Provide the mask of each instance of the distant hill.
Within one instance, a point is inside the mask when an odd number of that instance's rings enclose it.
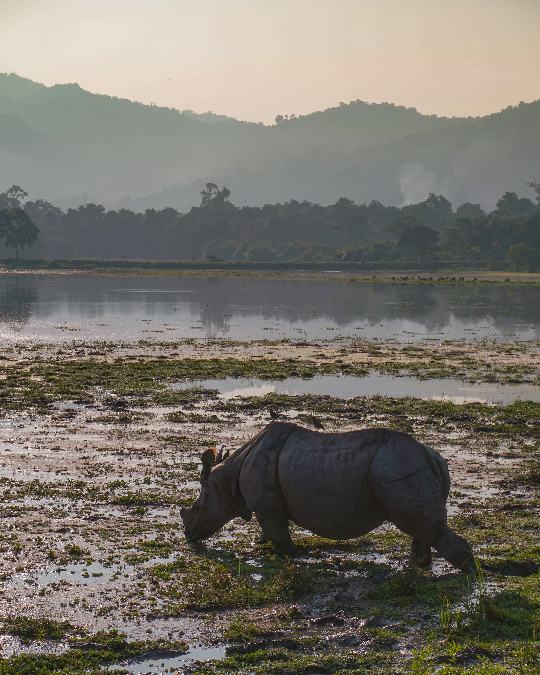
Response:
[[[184,210],[197,203],[200,189],[208,179],[229,186],[236,204],[256,204],[296,199],[331,204],[343,195],[358,202],[376,200],[389,204],[420,201],[431,191],[444,195],[455,204],[471,200],[490,208],[507,189],[523,194],[527,180],[540,175],[540,101],[519,105],[482,118],[440,118],[390,104],[371,104],[358,101],[269,125],[241,122],[224,116],[163,108],[87,92],[75,84],[48,87],[13,75],[0,75],[0,190],[16,182],[33,194],[65,205],[93,201],[140,210],[150,207],[172,206]]]

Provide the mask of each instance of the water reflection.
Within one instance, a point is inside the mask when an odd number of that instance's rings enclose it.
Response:
[[[378,373],[371,373],[365,376],[333,375],[317,376],[309,379],[295,378],[288,378],[281,380],[262,380],[255,378],[233,378],[180,382],[171,385],[174,390],[189,390],[193,389],[216,390],[224,401],[239,397],[263,397],[271,393],[291,395],[303,395],[307,394],[324,395],[345,399],[368,396],[413,397],[427,399],[449,401],[457,404],[478,402],[483,403],[506,404],[518,400],[527,400],[540,401],[540,388],[532,384],[506,384],[490,383],[466,384],[456,379],[446,378],[430,380],[421,380],[411,377],[399,377]]]
[[[19,329],[30,320],[32,310],[32,306],[37,302],[38,294],[36,289],[32,282],[22,278],[9,278],[3,284],[0,280],[0,324],[10,324],[14,330]]]
[[[182,672],[176,669],[182,668],[192,662],[203,662],[213,660],[218,660],[224,658],[226,654],[226,649],[225,645],[210,646],[199,645],[192,648],[185,654],[176,654],[172,651],[155,652],[153,656],[145,657],[125,662],[120,665],[114,665],[109,668],[111,672],[117,670],[134,675],[142,675],[153,673]]]
[[[429,286],[380,283],[343,283],[338,281],[232,278],[104,277],[67,275],[36,277],[0,277],[0,334],[5,339],[25,337],[32,339],[60,341],[74,339],[174,339],[184,337],[226,336],[241,339],[310,338],[333,337],[339,335],[412,341],[425,338],[444,339],[538,339],[540,304],[535,286],[501,285]]]

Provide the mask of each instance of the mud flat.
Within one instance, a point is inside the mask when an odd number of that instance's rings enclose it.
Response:
[[[135,261],[119,261],[108,263],[102,260],[88,261],[82,264],[78,261],[30,261],[26,264],[22,261],[3,261],[0,265],[0,275],[37,276],[65,276],[76,275],[99,276],[135,276],[223,278],[231,277],[268,278],[326,280],[330,277],[339,281],[365,283],[381,281],[395,283],[462,284],[468,283],[477,284],[487,283],[510,284],[540,284],[540,272],[521,272],[505,270],[464,269],[454,268],[415,269],[410,266],[406,269],[378,269],[370,267],[362,270],[360,266],[349,266],[330,262],[304,266],[297,264],[277,266],[261,264],[245,265],[201,263],[148,263],[141,266]]]
[[[19,342],[0,348],[0,514],[1,518],[0,673],[98,672],[295,673],[373,672],[390,673],[538,673],[540,627],[540,403],[524,396],[457,402],[444,397],[444,377],[458,383],[498,387],[539,387],[538,342],[444,341],[408,344],[347,338],[303,341],[284,340],[74,341],[58,344]],[[309,426],[315,418],[329,431],[381,425],[407,431],[439,450],[448,460],[453,481],[448,508],[453,527],[472,542],[479,561],[478,575],[468,578],[438,558],[429,571],[409,567],[407,536],[386,525],[361,539],[334,543],[295,529],[300,556],[290,559],[277,556],[271,548],[256,545],[257,524],[234,521],[202,547],[192,548],[184,541],[179,510],[197,495],[200,451],[217,442],[236,447],[269,423],[269,411]],[[430,395],[380,390],[373,396],[338,384],[370,377],[413,378],[416,387],[425,382]],[[323,377],[336,378],[331,389],[245,389],[244,381],[315,383]],[[223,381],[240,384],[234,396],[224,396]]]

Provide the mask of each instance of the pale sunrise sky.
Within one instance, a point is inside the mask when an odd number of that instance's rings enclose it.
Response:
[[[199,112],[212,111],[254,121],[272,121],[276,114],[305,113],[354,99],[377,102],[388,101],[416,107],[423,112],[444,115],[478,115],[496,111],[508,105],[540,98],[540,0],[0,0],[0,72],[13,72],[46,84],[75,82],[92,91]]]

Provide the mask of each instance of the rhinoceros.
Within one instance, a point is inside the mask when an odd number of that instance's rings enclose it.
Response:
[[[332,539],[355,538],[370,532],[388,520],[412,538],[412,559],[420,566],[430,565],[432,547],[452,564],[467,572],[475,567],[472,552],[468,542],[448,527],[446,505],[450,484],[448,468],[441,455],[407,434],[383,428],[377,428],[339,433],[321,433],[287,422],[274,422],[230,455],[209,448],[202,454],[201,493],[190,509],[181,509],[186,539],[195,542],[208,538],[237,516],[248,521],[254,512],[262,530],[261,542],[269,541],[286,553],[293,554],[295,550],[289,531],[290,522],[317,535]]]

